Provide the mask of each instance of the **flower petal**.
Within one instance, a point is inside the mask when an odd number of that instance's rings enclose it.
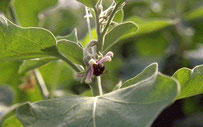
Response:
[[[106,62],[110,62],[111,61],[111,57],[109,56],[104,56],[103,58],[98,61],[97,60],[97,64],[101,64]]]
[[[113,57],[114,55],[115,54],[111,51],[110,51],[104,56],[108,56]]]
[[[94,71],[93,65],[90,65],[90,68],[86,77],[85,83],[86,82],[87,83],[91,83],[92,81],[92,79]]]

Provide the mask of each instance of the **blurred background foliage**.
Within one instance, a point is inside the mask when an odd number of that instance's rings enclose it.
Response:
[[[133,21],[138,24],[140,29],[137,33],[128,35],[122,38],[119,43],[111,48],[115,55],[112,62],[106,64],[107,72],[102,77],[103,88],[105,92],[111,91],[115,85],[119,83],[135,76],[148,65],[153,62],[159,62],[159,71],[170,76],[178,69],[182,67],[192,68],[197,65],[203,64],[203,0],[128,0],[124,9],[124,21]],[[76,27],[80,42],[85,46],[90,40],[87,31],[87,26],[84,17],[85,13],[84,6],[74,0],[5,0],[0,0],[0,13],[4,15],[13,22],[21,26],[30,27],[42,27],[50,30],[56,36],[62,36],[70,34]],[[18,73],[19,68],[23,61],[5,61],[0,63],[0,117],[12,105],[28,101],[33,102],[39,101],[43,99],[40,93],[37,83],[33,77],[33,71],[21,74]],[[203,111],[203,95],[196,96],[176,101],[175,103],[162,112],[154,123],[153,127],[202,127]],[[76,94],[84,96],[92,96],[87,84],[82,84],[75,79],[75,74],[63,61],[55,60],[45,65],[41,66],[39,69],[50,92],[52,97],[63,96],[69,94]],[[93,19],[91,20],[93,38],[96,38]],[[104,0],[105,9],[111,4],[110,0]],[[12,120],[13,116],[7,120]]]

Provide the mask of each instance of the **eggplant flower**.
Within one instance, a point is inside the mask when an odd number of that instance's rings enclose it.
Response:
[[[114,54],[112,53],[114,52],[109,51],[111,52],[109,52],[99,60],[91,59],[89,61],[89,68],[87,73],[85,82],[87,83],[91,83],[92,82],[92,78],[95,76],[98,76],[104,73],[105,72],[105,68],[104,63],[109,62],[111,61]]]

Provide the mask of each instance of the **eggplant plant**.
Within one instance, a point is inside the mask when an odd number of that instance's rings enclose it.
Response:
[[[22,27],[14,23],[3,15],[0,15],[0,62],[19,60],[24,60],[20,67],[18,72],[21,74],[29,73],[29,84],[32,84],[32,76],[37,81],[43,100],[35,102],[26,102],[15,105],[11,110],[16,110],[15,115],[6,120],[2,127],[18,127],[22,126],[29,127],[150,127],[153,122],[162,111],[177,100],[189,97],[203,93],[203,65],[199,65],[192,69],[186,68],[182,68],[176,71],[172,76],[168,76],[159,72],[157,63],[152,63],[136,76],[124,82],[120,82],[109,92],[103,92],[103,85],[104,79],[102,78],[108,70],[105,64],[111,64],[116,54],[110,50],[112,46],[116,45],[119,40],[145,31],[139,30],[140,24],[132,21],[123,21],[123,8],[125,5],[126,0],[114,0],[109,7],[104,9],[102,0],[77,0],[85,6],[86,13],[85,17],[89,32],[90,41],[85,45],[79,41],[76,28],[70,35],[64,36],[56,36],[46,29],[39,27]],[[83,84],[88,84],[91,90],[92,96],[88,97],[70,94],[62,97],[54,97],[53,91],[49,91],[39,69],[43,65],[56,62],[59,67],[63,61],[71,68],[75,75],[75,79],[80,81]],[[96,40],[92,36],[92,28],[93,24],[95,25],[96,35]],[[32,87],[32,86],[25,86],[22,88]],[[58,74],[53,67],[54,73]],[[91,23],[90,19],[95,21]]]

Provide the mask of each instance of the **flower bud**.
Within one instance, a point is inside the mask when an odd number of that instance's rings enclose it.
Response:
[[[95,60],[94,59],[90,59],[89,64],[90,65],[92,65],[97,64]]]

